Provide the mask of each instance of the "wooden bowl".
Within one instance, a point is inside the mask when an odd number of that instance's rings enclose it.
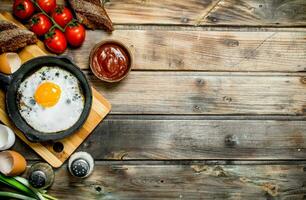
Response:
[[[131,50],[124,44],[121,42],[117,40],[109,39],[105,40],[104,40],[95,45],[91,51],[89,59],[89,63],[91,70],[96,77],[101,80],[106,82],[113,83],[118,82],[125,78],[128,75],[132,68],[133,64],[133,58]],[[93,65],[93,57],[97,49],[104,44],[113,44],[117,45],[123,49],[126,53],[129,59],[129,63],[128,68],[124,74],[124,75],[117,79],[111,79],[103,77],[103,75],[101,75],[98,73]]]

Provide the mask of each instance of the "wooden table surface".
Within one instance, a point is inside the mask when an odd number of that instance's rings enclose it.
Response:
[[[51,194],[61,199],[81,200],[86,199],[232,199],[306,199],[306,38],[306,0],[300,0],[109,0],[105,6],[115,24],[115,30],[111,36],[103,31],[87,31],[86,43],[79,49],[66,52],[83,69],[93,86],[106,96],[113,105],[113,110],[106,120],[98,126],[94,132],[79,149],[91,153],[96,161],[95,171],[88,179],[80,180],[71,177],[64,166],[57,170],[55,183],[50,190]],[[96,79],[88,68],[88,56],[93,45],[104,39],[118,39],[130,46],[135,56],[135,66],[128,78],[117,84],[106,84]],[[24,154],[30,163],[41,159],[19,140],[13,148]],[[1,0],[0,10],[11,10],[12,0]]]

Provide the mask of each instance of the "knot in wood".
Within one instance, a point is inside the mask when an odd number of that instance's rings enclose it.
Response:
[[[232,100],[232,98],[227,96],[224,96],[223,99],[223,101],[230,103]]]
[[[103,189],[99,186],[96,186],[95,189],[97,192],[101,192],[102,190]]]
[[[225,141],[224,139],[225,146],[229,147],[233,147],[237,145],[238,143],[238,138],[234,135],[228,135],[225,137]]]
[[[190,20],[186,17],[182,17],[184,18],[181,18],[181,22],[184,23],[188,23],[189,21]]]
[[[230,39],[225,39],[224,42],[225,45],[231,47],[235,47],[239,46],[239,41],[238,40]]]
[[[194,105],[193,107],[193,111],[196,112],[201,112],[201,107],[197,105]]]
[[[89,148],[91,146],[92,142],[91,141],[87,141],[83,143],[83,147],[85,148]]]
[[[199,78],[197,79],[196,80],[196,84],[197,86],[201,86],[205,85],[205,81],[203,79]]]
[[[301,77],[300,81],[302,84],[306,84],[306,77]]]
[[[210,16],[207,16],[207,19],[212,22],[215,23],[219,20],[218,19],[214,17]]]

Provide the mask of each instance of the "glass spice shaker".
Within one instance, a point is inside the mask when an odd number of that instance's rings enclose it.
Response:
[[[28,179],[30,183],[34,188],[45,189],[49,187],[53,184],[54,180],[54,172],[52,168],[49,164],[40,162],[38,163],[36,163],[31,166],[28,173]]]
[[[94,164],[94,160],[90,154],[86,152],[76,152],[78,153],[74,153],[70,158],[68,162],[68,167],[69,171],[71,174],[72,175],[79,178],[83,178],[87,177],[93,172]]]

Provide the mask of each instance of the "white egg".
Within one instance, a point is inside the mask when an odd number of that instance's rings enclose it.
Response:
[[[52,133],[66,130],[73,126],[77,122],[81,115],[84,108],[84,96],[78,80],[74,75],[67,71],[58,67],[43,67],[32,74],[24,80],[23,80],[18,89],[18,97],[17,99],[19,107],[19,112],[26,122],[33,128],[38,131],[46,133]],[[40,85],[49,82],[60,88],[60,94],[59,98],[54,105],[47,107],[37,102],[37,97],[35,95]],[[53,99],[47,95],[49,94],[42,94],[40,98]]]

